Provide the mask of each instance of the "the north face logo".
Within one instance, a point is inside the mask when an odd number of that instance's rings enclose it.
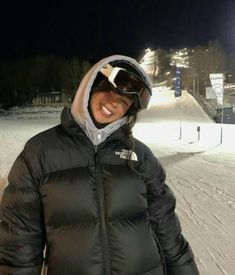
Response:
[[[116,155],[120,155],[118,156],[122,159],[129,159],[129,158],[134,161],[138,161],[138,159],[136,153],[130,150],[122,149],[121,153],[120,151],[115,152]]]

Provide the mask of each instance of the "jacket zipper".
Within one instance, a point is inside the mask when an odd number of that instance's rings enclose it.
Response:
[[[165,258],[162,247],[161,246],[157,237],[156,233],[153,231],[154,238],[158,247],[160,254],[162,262],[163,267],[163,271],[164,275],[167,275],[167,269],[166,265]]]
[[[101,179],[100,164],[98,159],[97,148],[96,146],[95,151],[95,171],[97,187],[98,193],[97,191],[98,197],[98,205],[99,209],[100,225],[101,238],[102,246],[103,262],[104,270],[104,275],[111,275],[110,258],[108,244],[107,227],[105,215],[105,207],[104,192],[102,178]]]

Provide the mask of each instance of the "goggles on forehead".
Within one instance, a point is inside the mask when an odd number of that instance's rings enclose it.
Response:
[[[128,96],[130,96],[134,98],[134,100],[137,99],[138,108],[143,109],[147,108],[151,95],[151,91],[147,84],[144,81],[134,74],[122,68],[118,67],[113,67],[109,64],[106,64],[100,71],[103,75],[107,77],[108,81],[122,94]]]

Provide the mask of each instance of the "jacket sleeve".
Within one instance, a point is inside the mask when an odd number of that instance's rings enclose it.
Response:
[[[165,179],[166,177],[165,172],[158,160],[154,156],[154,160],[149,165],[150,169],[148,170],[147,187],[148,211],[151,224],[163,253],[167,271],[167,275],[198,275],[199,273],[195,262],[193,253],[188,242],[182,235],[180,223],[175,211],[176,200],[170,188],[165,183]]]
[[[4,191],[0,207],[0,274],[29,275],[40,275],[43,257],[44,240],[43,236],[42,215],[42,210],[39,193],[36,187],[34,175],[32,173],[24,151],[18,156],[18,157],[13,165],[8,177],[8,185]],[[32,151],[31,158],[36,158]]]

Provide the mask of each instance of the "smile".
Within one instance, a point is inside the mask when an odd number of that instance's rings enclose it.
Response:
[[[112,114],[112,112],[108,110],[105,106],[102,106],[102,111],[106,114],[104,115],[111,116]]]

